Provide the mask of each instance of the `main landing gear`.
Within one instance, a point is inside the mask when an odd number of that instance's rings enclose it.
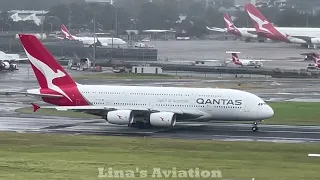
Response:
[[[149,129],[153,127],[150,123],[151,122],[134,122],[136,123],[128,124],[128,127],[132,127],[140,129]]]
[[[252,131],[254,132],[258,131],[258,123],[256,122],[254,122],[252,126]]]

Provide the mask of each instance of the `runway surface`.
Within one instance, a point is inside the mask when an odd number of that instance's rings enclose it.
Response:
[[[39,103],[33,97],[20,97],[10,96],[1,98],[0,109],[0,131],[64,133],[133,136],[142,136],[195,139],[238,141],[261,141],[284,142],[320,142],[320,126],[301,127],[295,126],[265,125],[259,125],[259,132],[251,132],[251,124],[213,123],[178,123],[176,128],[168,129],[157,129],[145,130],[132,128],[109,124],[102,119],[86,119],[40,116],[29,114],[24,114],[13,112],[17,108],[29,106],[31,102]],[[207,77],[207,79],[196,79],[146,80],[99,80],[87,79],[79,80],[78,83],[89,84],[163,86],[198,87],[215,88],[236,88],[245,90],[256,94],[266,100],[271,101],[320,101],[320,85],[317,79],[277,79],[260,76],[243,75],[236,78],[232,75],[223,74],[219,75],[198,74],[193,74],[194,77]],[[295,62],[291,61],[304,58],[298,54],[305,52],[313,52],[313,50],[302,49],[296,45],[292,45],[280,43],[248,43],[237,41],[176,41],[158,42],[152,42],[159,50],[159,56],[170,56],[170,60],[178,59],[184,60],[214,59],[219,58],[226,59],[225,50],[242,51],[241,57],[246,57],[266,59],[274,59],[268,66],[291,68],[304,68],[308,62]],[[0,77],[0,85],[1,91],[19,91],[39,87],[32,70],[28,64],[25,65],[19,65],[20,70],[15,72],[1,72]],[[88,74],[92,74],[92,72],[69,71],[72,76],[79,74],[83,75]]]
[[[175,128],[167,129],[148,129],[148,130],[132,128],[125,126],[112,125],[100,119],[94,119],[90,120],[86,119],[62,118],[42,116],[19,115],[23,117],[0,117],[0,131],[29,132],[61,133],[74,134],[114,135],[115,136],[146,136],[151,137],[192,139],[211,140],[238,141],[259,141],[289,143],[320,143],[320,127],[316,126],[301,127],[295,126],[273,125],[260,125],[259,128],[260,128],[259,132],[251,132],[251,124],[211,123],[178,123]]]

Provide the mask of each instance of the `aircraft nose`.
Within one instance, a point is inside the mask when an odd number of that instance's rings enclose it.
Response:
[[[274,112],[272,108],[268,105],[265,107],[264,114],[264,115],[266,119],[271,118],[274,114]]]

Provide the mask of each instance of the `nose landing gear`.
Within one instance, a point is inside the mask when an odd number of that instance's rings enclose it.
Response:
[[[252,131],[254,132],[258,131],[258,124],[259,123],[255,122],[254,123],[252,126]]]

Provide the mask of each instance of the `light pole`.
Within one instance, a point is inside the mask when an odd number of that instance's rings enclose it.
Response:
[[[56,16],[46,16],[46,20],[52,19],[52,18],[57,20],[57,22],[58,20],[60,25],[61,23],[60,17],[59,19],[57,16]],[[53,29],[53,24],[51,23],[47,23],[51,25],[51,33]],[[50,22],[52,22],[51,20]],[[55,22],[55,24],[56,24],[56,23]]]
[[[50,33],[52,33],[52,23],[48,23],[50,24]]]
[[[10,27],[11,30],[11,24],[6,22],[5,24],[8,24]]]
[[[96,51],[96,30],[95,23],[96,25],[95,18],[95,6],[99,4],[111,3],[108,1],[110,0],[85,0],[87,3],[92,4],[93,8],[93,28],[94,40],[93,55],[93,66],[95,67]]]
[[[44,14],[44,10],[42,10],[42,15],[43,19],[42,17],[41,28],[41,39],[43,39],[43,26],[45,18]]]
[[[94,41],[93,46],[94,44],[93,51],[93,67],[95,67],[95,63],[96,59],[95,61],[96,57],[96,36],[95,31],[96,33],[96,28],[95,13],[95,4],[93,4],[93,31],[94,31],[93,33],[94,37]]]

